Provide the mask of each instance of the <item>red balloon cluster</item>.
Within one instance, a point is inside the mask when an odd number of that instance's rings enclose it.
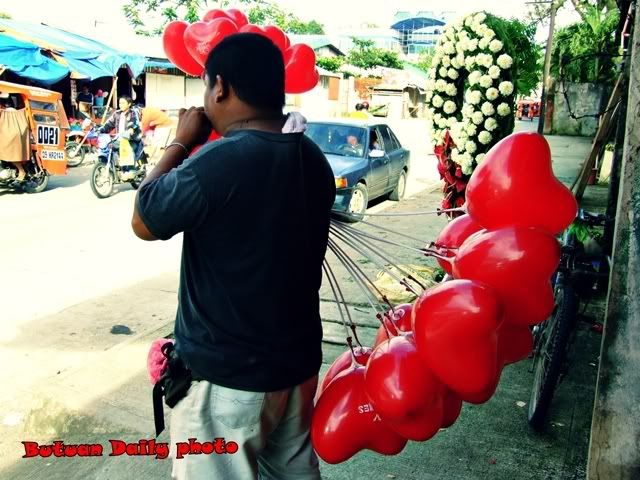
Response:
[[[276,26],[261,27],[249,23],[245,14],[239,10],[235,9],[224,10],[215,9],[208,12],[200,21],[190,24],[183,21],[174,21],[168,24],[163,35],[163,46],[168,59],[181,70],[193,76],[201,76],[208,56],[212,49],[226,37],[236,33],[256,33],[267,37],[279,48],[282,53],[285,65],[285,91],[292,94],[303,93],[312,89],[316,86],[319,80],[319,74],[316,67],[316,59],[314,50],[306,44],[290,45],[289,39],[285,33]]]
[[[385,315],[373,348],[347,352],[337,359],[324,379],[312,423],[312,440],[317,453],[328,463],[343,462],[364,448],[386,455],[399,454],[408,440],[425,441],[454,423],[460,414],[463,401],[478,404],[488,401],[495,392],[504,366],[525,359],[533,348],[530,326],[544,321],[552,312],[554,303],[550,280],[560,260],[560,247],[554,236],[568,226],[577,213],[577,205],[570,191],[553,176],[549,147],[541,135],[517,132],[495,146],[472,176],[467,187],[467,214],[446,225],[435,243],[443,268],[454,278],[425,291],[413,305],[402,305]]]

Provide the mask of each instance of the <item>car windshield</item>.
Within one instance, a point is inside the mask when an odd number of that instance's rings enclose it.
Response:
[[[339,124],[315,123],[309,123],[305,134],[314,141],[321,149],[326,154],[331,154],[354,157],[363,157],[365,152],[365,147],[366,129],[362,127]]]

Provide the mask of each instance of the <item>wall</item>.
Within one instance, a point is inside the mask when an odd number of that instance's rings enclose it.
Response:
[[[598,120],[592,116],[575,120],[570,117],[569,105],[572,113],[577,116],[598,114],[605,108],[608,98],[609,89],[605,86],[587,83],[565,83],[563,88],[562,83],[556,82],[553,90],[554,100],[553,98],[552,126],[551,133],[558,135],[585,136],[594,136],[598,127]],[[566,87],[566,93],[569,100],[568,106],[563,91]]]
[[[146,105],[166,110],[178,110],[185,107],[185,76],[146,73],[146,88],[145,93],[146,101]]]

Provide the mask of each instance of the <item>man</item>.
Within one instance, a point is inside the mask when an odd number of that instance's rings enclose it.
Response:
[[[78,110],[82,113],[87,114],[85,115],[91,117],[91,108],[93,107],[94,97],[92,93],[90,93],[88,85],[84,84],[82,87],[81,92],[77,94],[76,102]]]
[[[181,112],[175,140],[138,190],[132,224],[135,234],[145,240],[168,239],[184,231],[178,309],[175,328],[176,350],[195,378],[186,396],[173,409],[171,423],[171,445],[194,438],[202,442],[221,438],[238,444],[239,451],[232,455],[191,455],[173,461],[173,477],[180,479],[245,479],[258,478],[303,480],[320,478],[317,459],[311,445],[309,429],[321,358],[322,327],[319,311],[319,292],[322,276],[322,263],[326,252],[331,209],[335,195],[335,181],[330,166],[319,148],[301,133],[283,134],[284,64],[280,50],[266,37],[247,33],[228,36],[210,53],[206,65],[204,107]],[[193,147],[205,142],[213,127],[224,138],[208,144],[187,159]]]
[[[350,113],[350,118],[365,120],[369,118],[367,114],[363,111],[363,107],[361,103],[357,103],[359,104],[356,104],[355,109],[357,111]]]

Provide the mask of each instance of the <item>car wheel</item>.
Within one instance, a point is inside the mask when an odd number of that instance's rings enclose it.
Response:
[[[358,183],[355,187],[352,194],[347,213],[353,215],[346,220],[348,221],[354,223],[362,219],[366,211],[368,204],[368,191],[366,185],[362,183]]]
[[[404,169],[399,176],[395,189],[389,194],[389,199],[395,201],[399,201],[404,197],[406,189],[407,178],[407,174]]]

